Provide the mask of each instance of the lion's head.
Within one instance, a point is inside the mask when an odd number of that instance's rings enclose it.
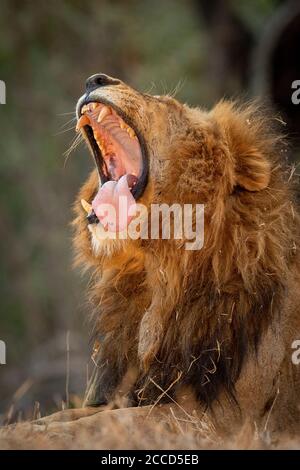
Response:
[[[182,104],[168,96],[154,96],[136,91],[121,81],[98,73],[87,80],[87,91],[80,99],[77,106],[78,128],[84,135],[92,152],[97,167],[81,190],[76,204],[75,247],[77,258],[85,265],[95,268],[92,285],[92,294],[96,308],[95,335],[104,338],[101,359],[110,358],[119,380],[130,362],[139,370],[137,382],[143,389],[148,388],[147,398],[151,401],[160,392],[149,381],[149,377],[156,377],[162,387],[167,387],[178,373],[182,375],[175,388],[181,383],[192,384],[199,399],[209,403],[217,396],[221,388],[232,389],[249,350],[256,347],[263,332],[279,310],[288,270],[294,259],[298,218],[288,181],[282,165],[286,150],[284,142],[274,129],[274,121],[254,104],[240,107],[232,103],[220,102],[209,112]],[[124,196],[130,206],[139,201],[149,208],[151,204],[204,204],[204,243],[201,250],[187,251],[182,240],[145,239],[129,240],[103,240],[103,232],[109,231],[108,222],[102,223],[101,203],[109,203],[116,207],[120,196]],[[122,229],[131,223],[130,213],[125,212],[123,219]],[[81,199],[89,214],[80,205]]]

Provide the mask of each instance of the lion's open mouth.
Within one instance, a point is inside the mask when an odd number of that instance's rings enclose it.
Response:
[[[119,230],[125,228],[132,217],[128,214],[133,213],[132,208],[135,204],[136,199],[143,193],[147,180],[147,160],[145,156],[145,150],[141,144],[135,130],[125,120],[111,105],[93,101],[82,105],[76,131],[82,130],[92,151],[101,181],[101,187],[92,202],[93,213],[88,216],[90,223],[104,220],[104,215],[107,222],[107,214],[104,214],[103,207],[108,204],[115,208],[117,221],[120,219],[120,198],[126,202],[126,214],[122,214],[123,218],[122,228],[119,223],[114,229]]]

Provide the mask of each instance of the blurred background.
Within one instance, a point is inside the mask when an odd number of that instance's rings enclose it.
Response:
[[[292,82],[300,79],[299,45],[300,41],[300,1],[266,0],[118,0],[39,0],[1,0],[0,23],[0,79],[6,82],[6,105],[0,105],[0,223],[1,245],[0,284],[0,338],[7,344],[7,365],[0,365],[0,416],[2,421],[49,412],[64,406],[79,406],[90,368],[88,334],[88,308],[85,302],[86,281],[72,267],[72,255],[70,222],[72,218],[71,206],[77,192],[93,165],[87,150],[83,146],[76,149],[67,160],[64,154],[74,138],[74,110],[77,99],[83,92],[86,78],[97,72],[104,72],[122,79],[140,90],[155,94],[176,93],[177,98],[190,104],[210,107],[221,97],[250,97],[259,95],[270,100],[285,123],[283,128],[290,136],[293,158],[297,160],[300,131],[300,106],[292,103]]]

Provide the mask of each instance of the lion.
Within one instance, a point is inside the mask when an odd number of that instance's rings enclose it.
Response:
[[[87,390],[83,409],[65,414],[67,421],[93,414],[83,419],[103,422],[105,413],[125,414],[145,417],[145,411],[165,410],[209,420],[220,434],[235,433],[246,420],[254,424],[258,430],[298,432],[300,420],[299,409],[300,369],[292,360],[292,343],[300,337],[300,301],[299,212],[293,174],[285,163],[287,144],[278,129],[278,120],[257,103],[240,104],[222,100],[209,111],[181,103],[171,96],[154,96],[136,91],[121,80],[97,73],[87,80],[86,92],[77,103],[78,132],[83,133],[97,166],[80,190],[75,204],[74,243],[77,264],[91,272],[88,297],[93,306],[93,361],[95,365]],[[130,209],[137,201],[150,210],[153,204],[204,205],[204,242],[200,250],[187,250],[183,238],[123,238],[117,236],[135,220],[128,209],[118,226],[101,212],[102,205],[111,204],[118,213],[117,202],[122,195]]]

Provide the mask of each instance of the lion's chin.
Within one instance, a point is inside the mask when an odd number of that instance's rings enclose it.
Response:
[[[101,223],[96,224],[88,224],[88,228],[91,234],[91,244],[93,252],[95,256],[111,256],[124,249],[126,244],[128,240],[124,239],[117,238],[113,238],[113,233],[109,232],[103,227]]]

